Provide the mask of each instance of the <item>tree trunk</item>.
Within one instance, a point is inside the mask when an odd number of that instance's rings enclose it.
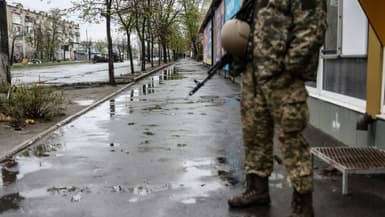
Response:
[[[10,60],[9,62],[9,66],[12,66],[14,61],[14,49],[16,38],[15,36],[12,40],[11,51],[10,57],[9,60]]]
[[[107,11],[106,16],[106,22],[107,34],[108,52],[108,57],[109,75],[109,82],[111,85],[115,85],[114,70],[113,48],[112,44],[111,29],[111,10],[112,0],[106,0]]]
[[[173,58],[175,62],[177,59],[177,55],[176,57],[177,53],[176,55],[176,51],[177,50],[173,49]]]
[[[146,18],[143,18],[142,29],[141,48],[142,46],[141,53],[141,71],[145,71],[145,61],[146,63],[145,59],[146,57],[145,53],[146,55],[145,48],[146,50],[145,41],[145,30],[146,22]]]
[[[0,18],[1,16],[0,23],[0,82],[7,82],[11,85],[11,79],[9,65],[9,49],[7,21],[7,15],[6,6],[7,4],[5,0],[0,0]]]
[[[134,65],[133,60],[132,51],[131,42],[130,33],[128,29],[126,29],[127,39],[127,46],[130,63],[131,71],[132,75],[133,74],[135,73],[134,69]]]
[[[171,61],[170,51],[171,50],[166,48],[167,51],[168,61]]]
[[[150,57],[151,53],[151,49],[150,42],[147,38],[147,45],[146,50],[147,48],[147,54],[146,59],[147,57],[147,63],[150,63],[151,61],[151,55]]]
[[[166,44],[164,43],[162,43],[163,55],[163,62],[166,63],[167,63],[167,51]]]
[[[158,65],[161,65],[161,45],[162,44],[158,43]]]
[[[154,37],[152,33],[151,35],[151,53],[150,51],[151,55],[151,67],[154,67]]]
[[[198,52],[198,48],[196,43],[194,41],[193,44],[193,58],[197,58]]]

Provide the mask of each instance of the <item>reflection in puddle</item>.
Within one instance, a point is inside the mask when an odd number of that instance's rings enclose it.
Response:
[[[184,171],[184,175],[178,181],[183,187],[184,191],[180,194],[176,194],[172,196],[172,199],[179,201],[191,202],[193,198],[200,197],[208,197],[210,192],[220,189],[224,186],[222,182],[217,178],[215,170],[215,160],[209,159],[198,159],[200,160],[186,161],[183,163]]]
[[[40,158],[42,157],[46,157],[50,156],[50,153],[55,152],[61,149],[62,149],[63,145],[61,144],[38,144],[40,145],[30,147],[25,151],[23,152],[18,156],[23,157],[36,157]]]
[[[184,78],[182,74],[177,72],[177,71],[175,67],[171,67],[161,72],[159,76],[160,80],[166,81],[171,80],[180,80]]]
[[[52,164],[49,163],[41,160],[37,158],[33,157],[30,158],[18,157],[17,160],[19,164],[18,167],[19,174],[18,172],[17,177],[18,180],[22,179],[25,175],[36,172],[37,171],[52,168]]]
[[[110,112],[110,117],[113,117],[115,114],[115,99],[111,99],[109,100]]]
[[[282,174],[281,173],[273,172],[269,178],[269,185],[270,187],[282,189],[283,188],[289,187],[290,184],[289,183],[287,180],[287,177],[286,177]]]
[[[132,102],[148,101],[144,98],[139,98],[142,96],[151,95],[149,94],[154,94],[156,89],[159,85],[164,84],[163,80],[164,81],[173,80],[178,80],[183,79],[183,78],[182,74],[178,73],[173,66],[164,70],[157,75],[150,78],[147,83],[141,85],[135,88],[132,88],[129,93],[130,99],[128,99]]]
[[[49,193],[46,188],[42,188],[38,189],[34,189],[29,191],[20,192],[20,195],[24,198],[28,199],[37,198],[45,197],[49,195]]]
[[[190,199],[185,199],[181,201],[181,203],[186,204],[194,204],[198,201],[194,198],[188,198]]]
[[[73,101],[73,102],[81,106],[88,106],[95,102],[94,100],[77,100]]]
[[[20,202],[25,199],[18,193],[12,193],[14,194],[9,194],[4,196],[0,198],[0,213],[2,213],[11,210],[16,210],[20,208]]]

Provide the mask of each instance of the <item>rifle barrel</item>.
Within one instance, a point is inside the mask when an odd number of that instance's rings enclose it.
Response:
[[[218,70],[223,68],[225,66],[231,62],[232,58],[230,54],[225,54],[214,66],[209,69],[208,74],[208,75],[204,80],[200,82],[196,81],[194,82],[197,84],[195,88],[191,91],[189,93],[190,97],[191,96],[196,92],[209,80],[216,74]]]

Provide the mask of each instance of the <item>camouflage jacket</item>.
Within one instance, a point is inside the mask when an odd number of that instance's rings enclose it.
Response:
[[[319,51],[324,42],[324,37],[327,26],[326,15],[326,0],[256,0],[251,36],[253,66],[256,73],[257,81],[265,80],[285,72],[289,73],[295,77],[308,81],[316,79],[316,73],[318,65]]]

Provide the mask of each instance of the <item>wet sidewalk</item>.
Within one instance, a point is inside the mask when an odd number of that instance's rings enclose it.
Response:
[[[56,216],[119,217],[123,216],[142,217],[198,217],[205,216],[216,217],[237,216],[280,217],[288,216],[291,192],[281,165],[277,165],[270,181],[272,204],[270,208],[254,207],[243,210],[230,210],[227,205],[227,198],[242,190],[243,177],[242,168],[242,149],[240,145],[239,86],[217,75],[193,97],[187,97],[188,93],[194,86],[193,79],[204,79],[206,69],[199,63],[189,60],[182,60],[173,66],[147,77],[122,93],[40,140],[32,147],[16,156],[15,161],[9,161],[2,168],[0,186],[0,216],[36,216],[41,217]],[[340,175],[332,172],[320,175],[325,166],[317,162],[316,179],[315,206],[317,216],[338,217],[385,217],[385,206],[384,177],[352,177],[350,185],[353,194],[343,197],[340,192]],[[315,144],[325,140],[324,136],[311,129],[306,134]]]

